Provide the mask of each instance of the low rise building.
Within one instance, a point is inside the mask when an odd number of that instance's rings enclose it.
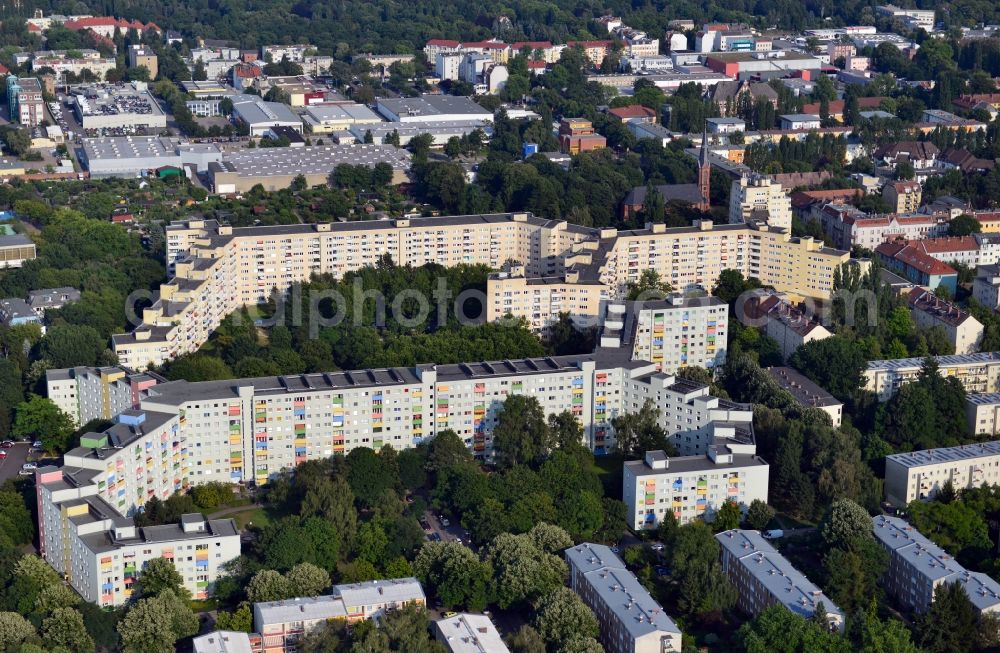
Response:
[[[158,57],[151,49],[146,46],[140,44],[136,44],[129,47],[127,54],[127,60],[129,68],[145,67],[149,74],[148,78],[151,82],[158,76]]]
[[[413,98],[378,98],[376,104],[376,110],[391,122],[476,121],[492,122],[494,115],[468,97],[444,95],[423,95]]]
[[[141,129],[158,130],[166,128],[167,123],[165,114],[157,101],[148,90],[144,82],[134,82],[131,86],[122,87],[97,86],[83,89],[73,94],[73,111],[81,126],[87,130],[114,129],[136,130]]]
[[[967,393],[987,393],[1000,392],[1000,352],[984,352],[965,355],[948,355],[931,357],[937,365],[940,375],[947,377],[954,377],[961,382]],[[916,379],[924,366],[925,358],[905,358],[888,360],[870,361],[864,373],[866,390],[876,393],[880,401],[887,401],[896,393],[900,386]]]
[[[293,652],[298,639],[323,623],[336,619],[352,622],[380,618],[388,612],[413,604],[423,607],[426,603],[426,597],[419,582],[413,577],[389,580],[377,580],[334,586],[331,594],[314,597],[302,597],[270,602],[255,603],[253,607],[254,628],[262,639],[264,651]]]
[[[802,407],[821,410],[828,415],[834,428],[839,428],[842,422],[843,404],[823,388],[793,368],[789,367],[768,367],[766,370],[771,378],[784,390],[790,394]]]
[[[487,140],[492,134],[492,124],[479,120],[461,120],[459,121],[411,121],[403,123],[398,122],[358,123],[349,127],[346,133],[360,143],[364,143],[369,133],[372,137],[372,142],[377,144],[385,143],[398,137],[400,146],[405,147],[412,138],[428,133],[432,138],[432,147],[443,147],[451,137],[461,138],[477,131],[481,132],[482,140]]]
[[[1000,393],[968,393],[966,397],[966,415],[970,435],[995,435],[1000,434]]]
[[[570,571],[570,586],[597,617],[601,643],[607,653],[680,653],[682,636],[680,629],[631,572],[626,569],[624,562],[604,544],[583,543],[565,550],[565,555]]]
[[[29,291],[27,298],[27,303],[36,314],[42,317],[47,310],[61,308],[66,305],[80,300],[81,296],[80,291],[75,288],[69,287],[61,287],[59,288],[53,288]]]
[[[232,631],[215,631],[196,637],[192,641],[193,653],[257,653],[262,650],[262,639],[255,633],[251,633]]]
[[[722,436],[723,428],[716,429],[717,438],[705,455],[695,456],[669,457],[661,450],[646,452],[644,460],[625,462],[623,472],[623,501],[627,509],[629,527],[635,530],[657,528],[666,514],[672,514],[680,525],[699,518],[712,523],[718,510],[727,502],[733,502],[745,511],[753,500],[767,502],[769,465],[755,454],[756,448],[752,440],[728,439]]]
[[[510,653],[499,632],[489,617],[485,615],[465,613],[460,613],[452,616],[440,619],[434,622],[434,630],[437,641],[441,642],[447,649],[449,653]]]
[[[934,32],[934,20],[935,14],[934,10],[910,9],[901,8],[892,4],[880,5],[875,7],[876,13],[880,15],[899,20],[914,28],[921,28],[928,32]]]
[[[845,614],[822,590],[800,572],[766,540],[762,537],[759,531],[735,529],[716,534],[715,538],[721,546],[721,557],[723,570],[737,589],[738,598],[737,605],[748,614],[756,616],[772,605],[782,605],[792,613],[811,620],[821,605],[825,612],[830,630],[843,632],[846,624]]]
[[[605,137],[595,132],[592,122],[582,118],[563,118],[560,123],[558,134],[561,150],[570,154],[578,154],[606,147],[606,141]]]
[[[0,299],[0,324],[10,327],[32,324],[41,325],[41,319],[31,308],[25,301],[19,298],[10,298],[6,299]]]
[[[708,118],[706,122],[708,133],[717,134],[729,134],[737,132],[746,132],[746,123],[742,118],[734,117],[715,117],[713,118]]]
[[[337,166],[344,163],[369,167],[386,164],[392,169],[391,183],[398,184],[406,180],[410,165],[410,155],[408,151],[390,145],[361,144],[357,145],[319,145],[290,148],[265,148],[247,149],[225,154],[220,161],[209,163],[208,170],[212,187],[217,194],[244,193],[260,183],[265,190],[274,191],[290,187],[298,176],[304,177],[308,186],[326,185]]]
[[[821,128],[822,124],[820,116],[811,114],[785,114],[780,116],[780,129],[793,131],[804,130],[816,130]]]
[[[923,247],[914,246],[904,242],[885,242],[876,247],[875,252],[882,264],[914,283],[932,290],[942,287],[953,295],[957,287],[957,271],[945,263],[922,251]]]
[[[283,126],[292,128],[302,134],[303,129],[303,122],[286,104],[275,102],[267,102],[257,96],[244,95],[233,97],[233,117],[247,126],[251,136],[263,136],[269,128]]]
[[[988,485],[1000,484],[1000,440],[961,446],[931,449],[890,455],[885,458],[886,471],[885,484],[886,500],[893,505],[903,507],[913,501],[932,501],[946,484],[950,484],[956,491]],[[983,404],[970,400],[969,408],[974,409]],[[994,395],[969,395],[994,399]],[[979,410],[970,410],[970,415],[979,414]]]
[[[38,79],[30,77],[18,77],[14,75],[7,75],[6,82],[7,104],[11,120],[29,128],[36,127],[46,119],[44,109],[43,90]]]
[[[974,299],[982,305],[989,309],[995,310],[1000,308],[1000,264],[995,263],[988,265],[981,265],[977,267],[976,276],[973,281],[973,288],[972,295]]]
[[[25,262],[36,258],[36,248],[34,242],[27,236],[20,234],[12,235],[0,235],[0,269],[7,268],[21,268]]]
[[[978,352],[984,333],[984,327],[977,319],[955,304],[939,297],[921,288],[913,288],[906,299],[916,326],[925,329],[940,328],[954,348],[955,354],[964,355]]]
[[[345,131],[356,125],[377,125],[383,122],[381,117],[365,105],[352,103],[343,103],[331,105],[317,105],[306,108],[301,117],[307,133],[318,134]]]
[[[883,515],[873,517],[873,533],[876,540],[889,554],[888,567],[882,578],[881,586],[905,609],[923,614],[930,608],[936,587],[946,584],[957,583],[962,587],[977,613],[981,615],[1000,613],[1000,584],[985,574],[968,571],[951,556],[909,524],[900,518]]]

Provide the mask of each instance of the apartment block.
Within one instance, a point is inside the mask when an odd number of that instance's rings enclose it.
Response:
[[[765,221],[771,226],[791,232],[792,213],[790,196],[786,193],[780,184],[763,175],[743,176],[738,180],[733,180],[730,198],[729,220],[731,224],[739,224],[755,221]]]
[[[928,611],[933,599],[934,589],[942,584],[960,583],[979,615],[1000,612],[1000,584],[985,574],[967,570],[942,549],[902,519],[883,515],[873,517],[873,533],[876,540],[889,553],[889,565],[882,579],[882,586],[903,608],[921,613]]]
[[[510,653],[499,632],[488,616],[479,614],[461,613],[453,616],[437,620],[434,624],[434,631],[436,639],[444,645],[450,653]]]
[[[196,637],[192,641],[193,653],[259,653],[262,649],[262,641],[259,634],[233,631],[215,631]]]
[[[818,299],[829,299],[835,268],[849,259],[849,253],[830,249],[810,238],[796,238],[767,226],[727,225],[716,227],[704,220],[693,227],[667,229],[661,224],[633,230],[593,229],[535,217],[526,213],[516,213],[323,224],[235,228],[212,221],[184,221],[167,226],[167,264],[176,276],[160,286],[159,299],[143,312],[143,322],[132,333],[115,335],[112,343],[122,365],[139,370],[197,350],[225,316],[242,306],[265,302],[273,290],[284,291],[293,283],[307,281],[314,273],[338,276],[374,264],[387,254],[400,266],[482,264],[498,270],[509,260],[521,262],[525,274],[494,275],[487,284],[486,319],[497,320],[509,313],[542,329],[557,317],[556,309],[598,315],[601,298],[618,298],[649,268],[680,291],[711,288],[723,269],[736,269],[782,291]],[[525,282],[535,278],[562,277],[562,282]]]
[[[720,368],[725,364],[728,321],[728,304],[714,297],[686,297],[673,295],[663,300],[640,300],[608,305],[602,325],[601,347],[620,347],[630,352],[632,359],[653,362],[661,372],[672,374],[685,367],[694,366],[710,369]]]
[[[939,373],[945,377],[954,377],[961,382],[967,393],[985,393],[1000,392],[1000,352],[983,352],[966,355],[948,355],[931,357],[938,366]],[[875,361],[869,361],[868,366],[864,373],[866,390],[877,393],[879,401],[887,401],[896,393],[900,386],[917,378],[924,364],[925,358],[906,358]]]
[[[623,475],[623,500],[629,514],[630,527],[636,530],[657,528],[665,514],[672,513],[681,525],[698,518],[713,522],[716,511],[727,501],[732,501],[745,510],[755,498],[767,503],[768,489],[768,463],[755,455],[755,445],[720,439],[709,448],[706,455],[668,458],[661,450],[646,452],[644,460],[624,462]]]
[[[824,411],[831,419],[833,428],[839,428],[842,422],[843,404],[823,388],[793,368],[789,367],[769,367],[765,369],[771,377],[780,387],[791,395],[797,403],[806,408],[813,408]]]
[[[926,501],[934,499],[943,487],[949,483],[957,490],[996,484],[1000,484],[1000,440],[961,446],[923,450],[886,456],[886,471],[885,484],[886,500],[891,504],[902,507],[916,500]]]
[[[387,613],[411,604],[422,606],[426,604],[426,597],[420,584],[414,577],[388,580],[377,580],[334,586],[330,595],[289,599],[271,602],[255,603],[253,607],[254,627],[262,638],[264,653],[281,653],[294,651],[297,639],[317,626],[332,619],[341,619],[351,623],[363,620],[378,619]]]
[[[914,288],[907,297],[908,305],[916,326],[922,328],[940,328],[954,348],[955,354],[964,355],[978,353],[984,332],[984,327],[977,319],[955,304],[939,297],[921,288]]]
[[[979,435],[997,435],[1000,431],[1000,393],[969,393],[966,397],[966,416],[970,434]]]
[[[96,419],[110,420],[126,410],[138,407],[142,392],[165,379],[153,373],[137,374],[121,366],[103,367],[80,367],[60,369],[50,369],[46,371],[46,396],[51,400],[79,426]]]
[[[922,190],[921,185],[915,181],[899,181],[886,184],[883,188],[882,196],[888,203],[891,208],[892,212],[901,214],[916,213],[921,204]]]
[[[1000,265],[996,264],[982,265],[977,267],[976,276],[973,281],[972,297],[982,305],[989,309],[995,309],[1000,308]]]
[[[154,80],[158,74],[158,57],[152,50],[145,46],[141,45],[131,45],[127,52],[127,63],[130,68],[135,68],[139,66],[145,66],[149,73],[149,81]]]
[[[821,225],[824,232],[831,239],[836,247],[848,250],[855,246],[873,250],[882,243],[893,240],[918,240],[946,235],[948,228],[948,220],[943,215],[919,214],[895,214],[876,216],[864,213],[852,205],[838,201],[827,203],[814,203],[804,217]]]
[[[583,543],[564,551],[570,571],[570,586],[594,613],[599,623],[600,641],[607,653],[676,653],[682,650],[682,631],[632,573],[627,570],[623,561],[606,546],[592,543]]]
[[[766,540],[762,537],[759,531],[735,529],[716,534],[716,539],[721,545],[721,557],[723,569],[737,589],[739,607],[748,614],[755,616],[772,605],[782,605],[790,611],[807,619],[812,618],[821,603],[828,617],[830,630],[843,632],[845,625],[845,613],[811,581],[799,571]]]

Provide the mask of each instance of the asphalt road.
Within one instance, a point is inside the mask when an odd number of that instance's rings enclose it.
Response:
[[[0,461],[0,484],[11,478],[16,478],[22,466],[27,460],[30,447],[30,443],[26,442],[17,442],[12,448],[6,449],[7,456],[4,460]]]

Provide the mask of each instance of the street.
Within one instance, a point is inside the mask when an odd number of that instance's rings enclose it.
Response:
[[[22,466],[27,460],[31,443],[25,442],[18,442],[11,448],[3,450],[7,452],[7,457],[0,462],[0,484],[11,478],[16,478]]]

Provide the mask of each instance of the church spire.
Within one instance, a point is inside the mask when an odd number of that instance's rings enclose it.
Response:
[[[706,119],[703,129],[703,133],[701,147],[698,159],[698,185],[701,198],[701,204],[698,208],[703,211],[708,211],[710,208],[710,187],[711,165],[709,159],[707,121]]]

